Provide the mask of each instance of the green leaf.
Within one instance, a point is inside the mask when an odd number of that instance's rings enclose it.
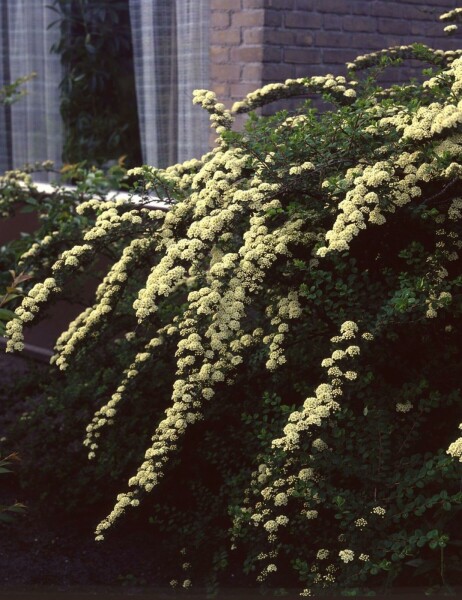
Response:
[[[10,515],[4,512],[0,512],[0,522],[9,523],[13,522],[13,517]]]
[[[9,321],[15,318],[17,318],[15,313],[12,311],[4,308],[0,308],[0,320],[7,321]]]

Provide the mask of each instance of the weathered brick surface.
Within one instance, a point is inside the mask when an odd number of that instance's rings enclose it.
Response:
[[[337,31],[342,29],[343,24],[343,20],[340,15],[324,14],[322,21],[322,26],[324,30],[335,30]]]
[[[225,29],[229,27],[231,22],[230,15],[229,11],[216,11],[215,15],[214,16],[214,29]]]
[[[386,34],[396,34],[406,36],[409,32],[409,23],[404,20],[395,18],[393,19],[382,18],[378,20],[378,25],[377,29],[379,33]]]
[[[239,12],[242,7],[242,0],[210,0],[210,6],[212,13],[217,10],[230,10]],[[213,28],[213,23],[212,26]]]
[[[264,43],[265,33],[265,27],[255,27],[253,28],[244,29],[243,34],[243,44],[252,46],[255,45],[261,45]]]
[[[266,1],[267,0],[242,0],[242,5],[243,9],[260,9],[265,7]]]
[[[231,59],[231,63],[239,63],[243,64],[250,63],[258,63],[263,62],[263,45],[247,46],[242,45],[240,46],[231,48],[230,55]]]
[[[346,49],[323,49],[322,52],[322,64],[325,65],[325,72],[332,72],[331,65],[344,65],[348,61],[354,60],[357,55],[357,51],[352,49],[344,50]]]
[[[296,4],[295,0],[268,0],[266,5],[268,8],[272,8],[286,10],[290,10],[296,8]]]
[[[289,63],[301,63],[305,64],[321,63],[321,50],[316,48],[284,48],[284,62]]]
[[[265,79],[264,83],[272,82],[277,81],[283,81],[288,78],[292,78],[297,77],[296,72],[295,64],[280,63],[278,64],[271,63],[266,65],[264,69],[265,73]]]
[[[265,9],[265,27],[281,28],[283,25],[284,12],[282,11],[270,9]],[[289,13],[292,14],[292,10],[289,11]]]
[[[264,43],[268,45],[277,45],[283,48],[290,46],[297,45],[298,41],[295,32],[291,30],[287,30],[265,27],[264,30]]]
[[[263,64],[247,64],[243,66],[242,71],[241,77],[242,81],[247,82],[261,81],[262,74]],[[275,65],[273,66],[285,68],[285,65]],[[281,75],[280,73],[275,77],[277,78]]]
[[[212,30],[210,34],[210,41],[212,46],[218,44],[218,45],[239,46],[241,42],[241,33],[240,29],[227,28],[226,30],[216,29]]]
[[[214,64],[210,66],[210,76],[213,78],[221,77],[229,81],[238,81],[241,77],[242,67],[238,64]]]
[[[322,16],[311,11],[286,11],[285,14],[284,25],[288,28],[307,29],[318,28],[322,27]]]
[[[264,15],[263,10],[259,9],[257,10],[244,10],[237,12],[232,12],[232,23],[233,27],[237,28],[242,27],[256,27],[264,25]]]
[[[338,17],[341,21],[343,30],[353,32],[371,32],[377,30],[377,19],[367,16],[353,16],[347,15],[342,17]]]
[[[216,64],[229,63],[229,47],[226,46],[212,45],[210,49],[210,58],[211,66]]]
[[[283,47],[275,46],[269,46],[264,48],[263,57],[263,61],[266,63],[277,63],[281,62],[283,53]]]
[[[262,75],[264,60],[264,40],[266,32],[264,18],[268,0],[210,0],[210,21],[211,25],[210,40],[210,86],[221,100],[229,106],[244,95],[262,85]],[[275,52],[270,59],[280,65],[281,59],[281,42],[275,46]]]
[[[211,87],[228,106],[250,91],[272,81],[283,81],[288,78],[330,73],[345,74],[344,64],[359,55],[389,46],[420,42],[436,48],[454,49],[460,46],[456,38],[448,38],[443,32],[443,25],[437,21],[437,15],[458,5],[455,0],[211,0],[210,70]],[[381,78],[384,82],[403,81],[410,76],[417,76],[421,67],[410,60],[398,69],[393,69]]]

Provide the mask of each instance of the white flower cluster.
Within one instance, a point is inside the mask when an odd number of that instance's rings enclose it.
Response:
[[[448,454],[456,458],[458,457],[460,462],[462,462],[462,436],[452,443],[451,444],[447,450],[447,454]],[[459,426],[459,429],[462,430],[462,422]]]
[[[386,512],[385,508],[384,508],[380,506],[375,506],[370,512],[379,516],[385,516]]]
[[[130,379],[136,377],[143,366],[145,366],[152,357],[153,350],[163,344],[163,339],[160,335],[150,340],[143,352],[138,353],[129,368],[125,370],[123,378],[107,403],[96,412],[91,422],[86,429],[86,436],[83,443],[90,448],[89,457],[92,460],[95,456],[95,451],[98,447],[97,439],[100,434],[99,429],[106,425],[111,425],[116,415],[119,403],[122,401],[128,390]],[[161,329],[158,333],[162,333]]]
[[[244,100],[234,103],[232,111],[236,113],[247,112],[256,108],[277,100],[305,94],[312,92],[328,93],[334,97],[338,102],[346,104],[351,103],[356,97],[356,92],[354,88],[358,83],[355,81],[347,81],[345,77],[329,74],[325,76],[314,76],[310,78],[287,79],[284,83],[276,83],[268,84],[257,90],[248,94]]]
[[[368,523],[366,519],[362,517],[360,518],[358,518],[355,522],[355,526],[361,529],[365,528],[366,527]]]
[[[123,251],[121,258],[113,265],[96,292],[96,302],[92,308],[85,310],[67,331],[65,338],[61,337],[58,341],[54,362],[63,370],[68,367],[69,360],[81,343],[100,328],[103,322],[111,314],[121,295],[121,291],[128,278],[128,271],[135,265],[140,263],[155,246],[156,238],[143,238],[133,240]]]
[[[37,283],[29,292],[15,312],[18,318],[13,319],[6,324],[6,335],[8,339],[6,350],[7,352],[20,351],[24,348],[23,323],[31,321],[40,309],[40,305],[47,302],[51,294],[59,292],[60,289],[54,278],[48,278],[42,283]]]
[[[354,380],[357,376],[356,372],[348,370],[344,372],[335,364],[347,358],[352,358],[358,355],[360,351],[359,346],[348,344],[345,350],[335,349],[330,357],[322,361],[321,366],[327,369],[330,382],[319,385],[315,392],[315,396],[306,399],[302,410],[293,412],[288,418],[288,424],[283,428],[284,436],[273,440],[271,446],[284,449],[286,451],[291,451],[299,447],[301,433],[309,431],[315,426],[320,426],[322,421],[327,418],[340,407],[335,398],[342,395],[342,386],[345,380]],[[334,336],[331,341],[337,345],[355,338],[358,332],[358,326],[352,321],[345,321],[341,327],[339,336]],[[324,449],[322,442],[320,446]]]
[[[349,70],[355,71],[367,68],[378,64],[383,57],[389,57],[393,59],[419,59],[423,55],[428,60],[428,56],[432,56],[432,61],[436,64],[448,64],[456,57],[460,56],[462,52],[450,50],[449,51],[437,50],[433,50],[423,44],[419,44],[419,48],[413,45],[407,45],[395,46],[382,50],[359,56],[353,61],[346,64]]]
[[[346,563],[350,562],[354,560],[354,551],[353,551],[349,549],[344,549],[339,552],[339,556],[341,560],[345,563]]]
[[[461,137],[455,130],[462,122],[462,99],[454,103],[433,102],[426,106],[422,106],[413,113],[408,112],[406,108],[393,107],[392,114],[384,115],[382,107],[372,107],[377,115],[377,128],[374,132],[383,132],[391,128],[400,132],[400,143],[415,146],[414,151],[401,152],[388,158],[366,166],[359,164],[346,172],[345,181],[350,187],[338,205],[340,210],[332,227],[325,235],[326,245],[319,248],[317,254],[322,257],[332,251],[347,251],[352,241],[369,223],[380,225],[386,222],[385,212],[393,213],[422,194],[419,182],[427,182],[438,174],[448,179],[460,176]],[[455,58],[444,74],[451,79],[451,90],[454,98],[462,94],[462,58]],[[436,156],[451,154],[455,161],[441,173],[437,158],[427,163],[421,150],[422,142],[433,143]],[[442,142],[436,138],[445,132],[447,136]],[[452,207],[451,214],[456,216],[456,210]],[[424,85],[431,86],[431,80]]]
[[[270,370],[275,370],[278,366],[283,365],[286,361],[283,346],[286,334],[289,330],[289,326],[288,321],[292,319],[298,319],[302,314],[302,309],[297,292],[293,290],[288,293],[287,297],[281,298],[277,301],[276,315],[271,320],[271,325],[277,326],[277,331],[269,334],[263,338],[263,343],[269,346],[269,356],[265,366]],[[272,312],[272,308],[270,305],[269,312]]]
[[[218,134],[230,128],[234,120],[230,112],[225,107],[223,104],[217,102],[217,99],[215,93],[211,91],[202,89],[193,90],[193,104],[200,104],[210,115],[212,125],[216,130]]]
[[[440,15],[439,18],[442,21],[451,21],[460,20],[462,17],[462,8],[456,8]]]
[[[32,321],[40,309],[40,305],[46,303],[52,293],[59,293],[61,289],[57,282],[64,278],[68,278],[76,272],[84,268],[86,264],[92,261],[97,253],[99,248],[104,246],[109,238],[121,234],[121,230],[126,229],[132,231],[133,226],[139,225],[142,221],[141,215],[145,214],[148,220],[158,220],[160,211],[153,212],[145,209],[118,212],[126,207],[127,200],[103,203],[97,200],[91,200],[83,204],[82,211],[93,209],[99,213],[94,226],[86,232],[82,241],[87,243],[74,245],[70,250],[65,250],[52,266],[53,277],[47,278],[43,283],[39,283],[31,289],[16,312],[19,319],[14,319],[6,330],[6,334],[9,339],[7,351],[19,350],[23,349],[23,342],[22,323]],[[72,345],[77,337],[86,337],[79,332],[92,313],[86,310],[84,314],[71,324],[72,331],[59,339],[59,351],[66,350],[66,344]],[[101,315],[110,311],[110,305],[107,299],[111,296],[117,297],[117,287],[113,285],[106,293],[105,297],[97,297],[98,304],[95,308],[93,314]],[[67,365],[67,361],[63,358],[62,363],[57,355],[54,360],[64,369]],[[45,239],[47,244],[54,240],[52,235]],[[34,246],[31,251],[35,254],[39,248]],[[123,276],[120,270],[119,279]],[[27,259],[27,254],[22,258]]]
[[[396,402],[396,411],[402,413],[406,413],[410,411],[413,407],[413,405],[408,399],[406,402],[402,403],[398,402],[397,404]]]
[[[401,160],[392,164],[393,160],[379,161],[373,165],[364,167],[359,165],[347,173],[345,180],[352,182],[353,186],[346,194],[344,199],[338,205],[340,211],[332,228],[326,233],[325,238],[328,245],[319,248],[317,254],[322,257],[333,251],[343,251],[348,250],[351,242],[369,223],[380,225],[386,222],[385,212],[395,212],[396,208],[403,206],[421,194],[421,189],[416,185],[418,181],[417,169],[412,163],[418,157],[419,153],[409,154],[401,156]],[[399,174],[396,166],[404,168],[404,175]]]

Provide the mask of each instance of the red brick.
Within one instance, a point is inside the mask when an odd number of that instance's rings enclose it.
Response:
[[[224,46],[227,45],[236,45],[240,44],[241,40],[241,32],[239,28],[231,28],[226,30],[212,30],[210,33],[210,43]]]
[[[282,58],[282,48],[279,46],[265,46],[263,56],[263,62],[275,62],[273,63],[281,62]]]
[[[266,4],[266,0],[242,0],[242,3],[243,9],[264,8]]]
[[[212,79],[219,81],[239,81],[241,77],[241,65],[237,64],[210,64],[210,75]]]
[[[271,9],[267,9],[265,12],[265,26],[270,27],[281,27],[283,19],[284,11],[280,11]]]
[[[446,50],[455,50],[460,49],[460,40],[456,37],[447,37],[445,34],[444,36],[436,37],[429,38],[426,42],[429,46],[439,48],[443,48]]]
[[[410,23],[410,34],[415,35],[429,37],[441,37],[442,27],[441,22],[416,21]],[[429,40],[424,40],[427,45]]]
[[[295,78],[295,70],[294,65],[284,64],[280,64],[268,63],[264,65],[263,74],[263,80],[270,82],[279,82],[284,81],[289,78]]]
[[[390,19],[380,18],[378,22],[378,32],[384,34],[407,35],[410,33],[410,26],[409,22],[404,21],[400,18]]]
[[[447,8],[454,8],[454,1],[450,0],[431,0],[431,2],[432,6],[436,7]],[[409,3],[413,3],[422,5],[422,1],[420,0],[405,0]]]
[[[318,28],[322,26],[322,19],[321,15],[307,11],[294,11],[285,13],[285,26],[289,28],[301,28],[307,29]]]
[[[295,5],[295,0],[267,0],[267,7],[270,8],[280,9],[287,10],[291,10],[295,8],[294,3]]]
[[[232,22],[233,26],[241,27],[243,26],[247,27],[251,27],[262,26],[264,23],[264,12],[261,10],[254,10],[250,11],[246,10],[243,10],[238,12],[234,12],[232,16]]]
[[[347,62],[350,62],[356,58],[357,54],[355,50],[326,49],[322,51],[323,63],[327,65],[334,64],[343,64]]]
[[[360,32],[371,32],[376,31],[377,27],[377,20],[373,18],[364,16],[345,16],[343,19],[343,28],[345,31]]]
[[[295,32],[295,44],[292,45],[303,46],[310,46],[313,44],[313,40],[314,38],[313,34],[304,32]]]
[[[314,7],[317,11],[336,14],[349,14],[351,11],[350,4],[351,4],[350,0],[315,0]]]
[[[243,37],[243,41],[245,45],[250,45],[263,44],[264,39],[265,31],[263,27],[256,27],[254,28],[243,28],[242,33]]]
[[[249,82],[242,82],[238,83],[232,83],[230,87],[231,98],[237,99],[241,99],[245,97],[249,93],[255,91],[256,88],[255,83]]]
[[[314,9],[324,13],[343,14],[357,14],[368,15],[370,11],[370,7],[373,2],[370,0],[315,0],[314,5]]]
[[[313,8],[313,0],[295,0],[295,7],[296,9],[307,10],[312,10]]]
[[[261,46],[245,47],[235,47],[231,49],[230,57],[232,62],[244,63],[261,62],[263,58],[263,49]]]
[[[212,11],[217,10],[241,10],[241,0],[210,0],[210,8]]]
[[[333,32],[327,32],[321,31],[315,33],[315,45],[322,48],[330,47],[347,48],[352,48],[352,35],[349,33],[339,32],[341,33]]]
[[[262,64],[248,64],[243,66],[242,75],[242,80],[245,82],[257,82],[261,81],[262,75]]]
[[[313,64],[321,62],[321,50],[316,48],[284,48],[284,61],[288,63],[294,63]]]
[[[401,2],[396,3],[396,2],[388,0],[379,0],[371,4],[370,11],[370,16],[389,17],[395,17],[398,13],[401,19],[418,20],[429,20],[434,21],[436,15],[431,14],[428,10],[422,10],[422,8],[418,6],[410,6]]]
[[[264,43],[272,45],[294,45],[296,42],[296,33],[292,30],[275,29],[265,28],[264,37]]]
[[[327,71],[326,65],[322,64],[295,64],[295,78],[304,77],[310,77],[316,75],[325,75]],[[335,67],[329,67],[330,70],[335,69]],[[342,74],[344,69],[343,69]]]
[[[211,81],[211,90],[214,91],[218,98],[221,98],[225,99],[229,98],[230,94],[230,86],[228,83],[216,82],[212,80]]]
[[[355,48],[361,50],[369,49],[378,50],[382,49],[385,47],[399,43],[398,40],[391,37],[384,37],[383,35],[379,35],[371,33],[355,33],[351,39],[351,48]]]
[[[316,70],[316,65],[313,65],[313,67],[310,67],[310,73],[322,75],[332,74],[333,75],[345,75],[345,65],[338,63],[336,64],[332,63],[328,64],[324,63],[321,69]]]
[[[215,45],[211,45],[209,51],[210,59],[212,63],[225,63],[229,62],[229,47],[224,47]]]
[[[326,30],[342,30],[343,19],[340,15],[335,15],[325,14],[323,17],[323,28]]]
[[[213,11],[211,15],[211,27],[214,28],[221,29],[229,27],[230,23],[230,13],[225,11]]]

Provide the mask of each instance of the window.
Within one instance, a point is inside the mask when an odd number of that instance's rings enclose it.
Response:
[[[200,156],[208,149],[208,117],[200,107],[192,105],[192,91],[197,88],[207,88],[209,80],[209,0],[122,0],[128,9],[126,18],[129,22],[133,55],[132,102],[122,102],[118,96],[105,98],[105,106],[113,111],[133,110],[137,113],[142,162],[158,166],[162,166]],[[64,71],[59,54],[49,52],[53,46],[59,47],[61,33],[59,25],[49,26],[60,16],[48,7],[52,0],[3,0],[0,7],[0,84],[8,83],[33,71],[38,75],[27,85],[28,95],[16,104],[2,108],[0,115],[0,169],[19,168],[24,164],[50,159],[61,165],[63,147],[67,133],[62,125],[61,112],[62,107],[59,88],[68,71]],[[103,0],[60,0],[56,3],[72,10],[83,6],[92,9]],[[66,57],[72,62],[81,60],[77,54]],[[91,30],[86,50],[91,52]],[[68,69],[69,61],[64,60],[64,68]],[[123,77],[122,65],[117,77]],[[64,95],[70,91],[63,86]],[[77,29],[68,29],[70,35]],[[63,114],[66,123],[65,104]]]

